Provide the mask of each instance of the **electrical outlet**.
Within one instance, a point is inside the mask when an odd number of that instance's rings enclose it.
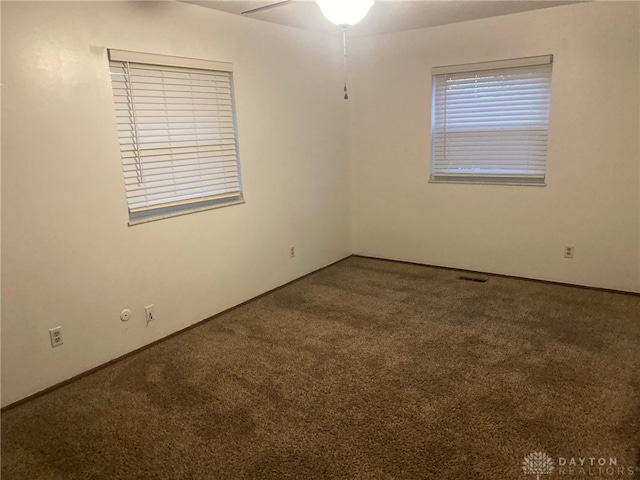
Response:
[[[155,319],[155,309],[153,304],[152,304],[145,307],[145,315],[147,324]]]
[[[290,258],[295,258],[295,247],[296,246],[292,245],[289,247],[290,253]]]
[[[50,336],[51,345],[52,347],[56,347],[61,345],[64,343],[62,335],[62,328],[63,327],[59,326],[49,330]]]
[[[564,253],[565,251],[564,256],[566,258],[573,258],[574,256],[574,248],[576,248],[572,245],[566,245],[565,248]]]

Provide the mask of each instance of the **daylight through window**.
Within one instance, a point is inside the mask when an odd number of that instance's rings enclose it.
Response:
[[[544,56],[448,67],[437,67],[433,69],[432,128],[432,149],[431,180],[446,182],[503,183],[544,184],[545,180],[547,144],[551,88],[552,56]]]
[[[221,206],[243,202],[235,121],[232,64],[113,50],[109,50],[110,68],[124,177],[129,210],[130,224]]]

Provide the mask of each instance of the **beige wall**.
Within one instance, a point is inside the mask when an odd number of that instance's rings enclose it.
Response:
[[[638,3],[585,4],[357,40],[351,43],[350,102],[341,100],[340,39],[238,17],[179,3],[48,3],[2,2],[2,406],[160,338],[353,252],[361,254],[640,292],[640,200]],[[106,58],[105,47],[234,62],[242,174],[247,204],[129,227]],[[555,55],[547,188],[527,187],[428,184],[431,66],[551,53]],[[66,345],[51,349],[48,329],[62,324]],[[143,317],[144,305],[155,303],[157,320],[146,327]],[[564,244],[577,246],[574,260],[563,259]],[[127,324],[118,320],[121,309],[132,308],[134,316]],[[288,245],[296,244],[297,259],[288,259]]]
[[[174,2],[109,4],[92,2],[46,3],[2,2],[2,55],[3,69],[2,138],[2,402],[3,406],[121,355],[350,254],[349,174],[345,128],[346,107],[341,97],[341,63],[339,39]],[[106,54],[106,47],[233,62],[241,160],[246,204],[129,227]],[[50,348],[48,329],[62,324],[65,346]],[[155,304],[157,320],[145,326],[144,305]],[[135,314],[127,324],[120,321],[119,312],[128,307]],[[296,244],[297,258],[289,259],[290,244]]]
[[[432,264],[638,292],[640,288],[640,258],[639,45],[639,2],[599,2],[582,4],[375,37],[365,37],[354,43],[353,55],[356,72],[352,77],[351,142],[354,253]],[[552,94],[546,187],[428,184],[430,155],[430,117],[431,67],[529,56],[554,54]],[[565,243],[575,245],[575,259],[569,260],[562,256]]]

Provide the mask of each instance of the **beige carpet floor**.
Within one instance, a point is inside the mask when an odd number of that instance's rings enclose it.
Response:
[[[552,457],[557,470],[542,479],[623,478],[619,476],[560,475],[558,458],[605,457],[631,469],[640,465],[640,297],[491,276],[485,284],[459,280],[460,272],[356,257],[352,257],[52,392],[2,414],[2,479],[260,479],[389,479],[496,480],[537,478],[522,471],[523,457],[538,450]]]

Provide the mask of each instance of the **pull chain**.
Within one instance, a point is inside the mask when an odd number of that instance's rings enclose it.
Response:
[[[343,37],[343,54],[344,76],[344,99],[348,101],[347,76],[347,50],[346,35],[346,31],[347,27],[343,25],[342,29]]]

